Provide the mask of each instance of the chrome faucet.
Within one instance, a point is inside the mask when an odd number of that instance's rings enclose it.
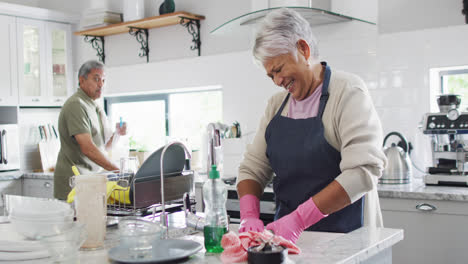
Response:
[[[184,193],[183,200],[183,208],[185,215],[185,222],[187,227],[190,227],[194,229],[200,231],[204,231],[205,221],[204,217],[199,216],[194,213],[191,209],[191,205],[189,193]]]
[[[164,155],[167,149],[171,146],[175,144],[180,145],[184,150],[187,158],[191,160],[191,154],[187,147],[181,142],[179,141],[173,141],[173,142],[166,144],[161,153],[160,164],[160,170],[161,174],[160,176],[161,198],[161,202],[162,212],[160,216],[160,221],[162,225],[166,227],[166,234],[165,238],[168,238],[169,230],[167,215],[165,211],[165,205],[164,184],[164,174],[163,165]],[[154,220],[156,210],[153,210],[153,218]]]
[[[217,154],[221,149],[221,141],[222,133],[223,133],[230,127],[226,125],[221,123],[209,123],[207,126],[208,141],[207,152],[207,175],[208,175],[212,165],[218,165],[221,161],[219,157]]]

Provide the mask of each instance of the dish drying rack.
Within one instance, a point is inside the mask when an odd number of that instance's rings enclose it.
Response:
[[[160,180],[149,177],[140,178],[136,179],[132,173],[108,175],[108,181],[116,181],[117,189],[112,190],[109,196],[113,202],[108,202],[107,207],[107,214],[110,216],[144,216],[162,211],[162,201],[160,188]],[[186,170],[179,174],[164,174],[169,177],[164,179],[165,183],[172,189],[166,191],[164,196],[165,204],[164,209],[170,212],[177,211],[183,207],[183,194],[190,191],[193,184],[193,170]],[[195,205],[195,199],[190,197],[189,206]],[[167,200],[171,204],[166,204]]]
[[[167,173],[164,177],[164,155],[169,147],[175,145],[179,145],[185,153],[187,159],[191,159],[191,154],[183,143],[178,141],[174,141],[164,146],[160,155],[160,175],[155,175],[144,177],[136,177],[137,174],[118,174],[109,180],[114,180],[120,188],[112,190],[109,196],[119,199],[114,199],[114,203],[108,205],[108,213],[120,213],[120,215],[142,215],[148,209],[152,211],[152,220],[154,221],[156,216],[156,212],[160,206],[159,221],[166,229],[165,237],[172,237],[175,235],[169,236],[169,226],[168,215],[166,211],[166,201],[173,201],[181,199],[183,204],[178,207],[183,206],[185,215],[188,207],[192,208],[188,194],[193,190],[194,170],[185,170],[173,174]],[[166,183],[169,188],[164,188]],[[182,233],[188,230],[183,229]],[[128,205],[126,201],[130,202]]]

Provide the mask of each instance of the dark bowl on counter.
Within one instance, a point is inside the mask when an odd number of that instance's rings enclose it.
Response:
[[[285,247],[272,245],[267,244],[263,248],[259,250],[259,246],[249,247],[247,251],[248,255],[248,264],[279,264],[286,263],[288,251]]]

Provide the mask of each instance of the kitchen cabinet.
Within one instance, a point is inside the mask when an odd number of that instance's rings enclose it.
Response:
[[[0,35],[3,36],[3,41],[0,41],[0,57],[2,58],[0,61],[0,106],[16,106],[18,103],[18,96],[17,73],[16,69],[17,65],[16,46],[16,19],[15,17],[0,15]]]
[[[466,263],[468,258],[468,250],[466,250],[468,243],[468,230],[465,225],[468,223],[468,203],[463,201],[444,201],[390,198],[381,198],[380,200],[384,223],[385,228],[399,228],[404,229],[404,240],[393,248],[393,263]]]
[[[14,179],[4,180],[0,179],[0,207],[4,207],[4,199],[3,195],[22,195],[22,184],[21,179]],[[3,215],[3,210],[0,210],[0,215]]]
[[[23,18],[17,18],[17,44],[18,63],[17,70],[18,74],[19,100],[20,106],[61,106],[71,92],[71,26],[67,24]]]
[[[53,179],[45,179],[27,178],[23,178],[22,189],[23,196],[27,196],[45,198],[54,198],[53,193],[54,186],[53,183]]]

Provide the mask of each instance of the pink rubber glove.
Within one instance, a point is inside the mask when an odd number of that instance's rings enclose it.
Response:
[[[311,198],[299,206],[296,210],[289,214],[267,225],[266,229],[273,231],[275,235],[279,235],[286,239],[287,239],[294,243],[296,242],[302,232],[307,228],[318,222],[320,220],[328,215],[322,214],[315,204],[312,198]]]
[[[239,230],[239,233],[250,231],[254,231],[261,232],[264,230],[264,226],[263,222],[259,219],[260,213],[260,206],[259,199],[255,195],[249,194],[245,194],[247,195],[242,196],[240,200],[240,211],[241,221]]]

